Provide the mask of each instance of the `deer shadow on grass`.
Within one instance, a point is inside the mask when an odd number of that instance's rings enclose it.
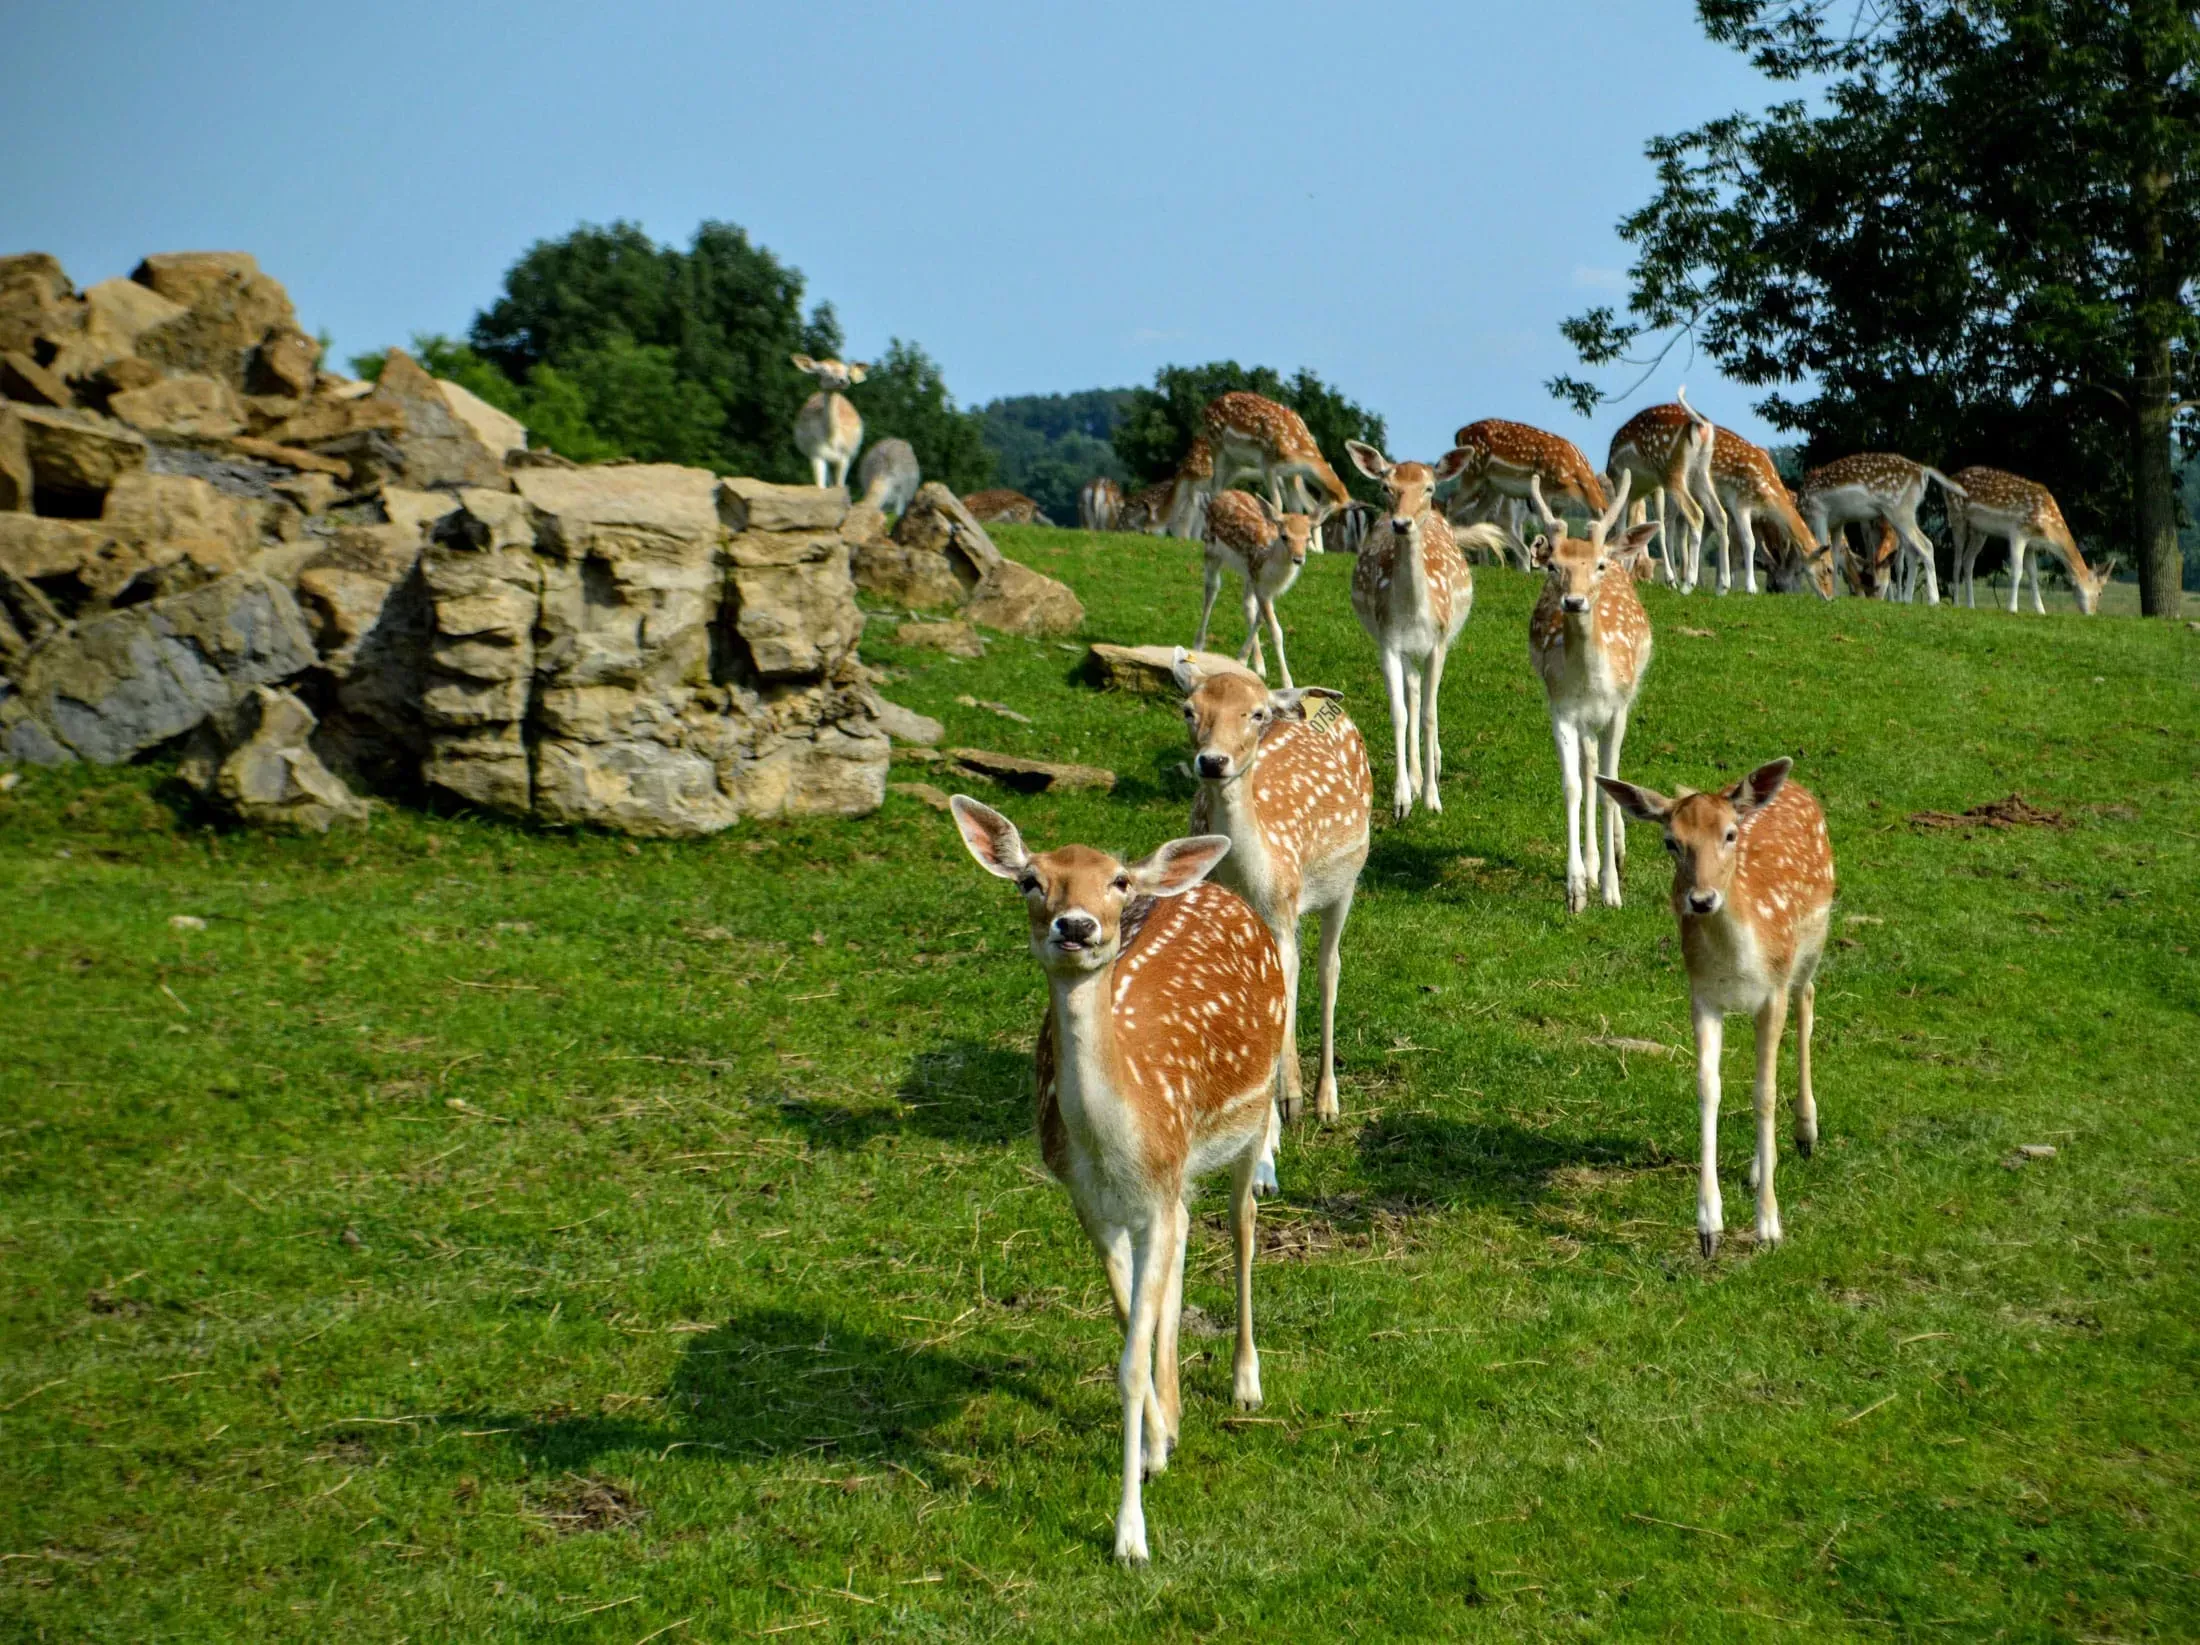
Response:
[[[910,1133],[965,1145],[998,1146],[1023,1141],[1032,1134],[1034,1119],[1031,1054],[961,1037],[915,1055],[892,1100],[857,1106],[810,1096],[785,1096],[776,1103],[776,1119],[817,1147],[852,1150],[888,1133]]]
[[[1431,1209],[1473,1206],[1525,1213],[1556,1194],[1560,1173],[1583,1170],[1628,1173],[1659,1169],[1669,1163],[1651,1140],[1643,1137],[1604,1135],[1575,1136],[1527,1128],[1508,1121],[1490,1121],[1422,1113],[1384,1114],[1362,1127],[1358,1137],[1359,1161],[1372,1195],[1388,1204]]]

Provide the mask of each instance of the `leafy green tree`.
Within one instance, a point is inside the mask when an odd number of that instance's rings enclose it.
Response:
[[[1111,437],[1134,391],[1096,389],[1063,394],[1006,397],[989,403],[983,411],[985,441],[996,456],[999,482],[1028,494],[1059,524],[1076,520],[1079,495],[1086,481],[1100,475],[1124,484],[1131,475],[1114,450]]]
[[[2176,616],[2181,579],[2172,435],[2190,410],[2200,329],[2190,295],[2200,272],[2200,16],[2159,0],[1879,0],[1862,10],[1827,0],[1697,0],[1704,27],[1777,80],[1821,80],[1823,109],[1794,101],[1652,142],[1658,192],[1619,229],[1639,250],[1626,319],[1599,307],[1564,325],[1585,364],[1652,367],[1684,336],[1745,384],[1808,386],[1758,404],[1774,425],[1799,433],[1812,463],[1855,448],[1892,447],[1947,468],[1978,461],[2028,474],[2054,488],[2077,530],[2136,546],[2143,610]],[[1602,397],[1595,384],[1561,376],[1550,387],[1585,412]]]
[[[975,411],[957,410],[936,364],[915,344],[896,338],[870,368],[866,381],[850,390],[848,395],[863,416],[865,445],[890,437],[907,439],[915,450],[925,479],[942,481],[959,495],[985,486],[993,480],[996,459],[984,439],[982,418]]]
[[[1153,387],[1134,390],[1112,437],[1113,448],[1134,479],[1144,485],[1172,477],[1192,441],[1201,432],[1204,407],[1223,392],[1250,391],[1282,403],[1301,414],[1323,454],[1354,495],[1379,503],[1382,489],[1358,473],[1343,449],[1348,437],[1382,448],[1385,440],[1385,422],[1302,368],[1288,380],[1267,366],[1247,368],[1232,360],[1190,367],[1170,366],[1157,371]]]

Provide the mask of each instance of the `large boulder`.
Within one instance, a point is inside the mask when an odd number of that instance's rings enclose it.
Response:
[[[55,373],[71,381],[91,378],[114,361],[136,355],[141,337],[184,318],[189,311],[160,294],[126,279],[111,279],[89,288],[60,326],[40,338],[52,355],[44,361]]]
[[[1074,633],[1083,623],[1085,610],[1075,594],[1065,584],[1004,557],[986,571],[965,605],[965,616],[972,622],[1007,633],[1036,637]]]
[[[145,438],[135,431],[87,413],[24,405],[15,407],[13,415],[20,420],[37,489],[78,504],[97,504],[122,475],[145,467],[149,450]],[[68,512],[96,512],[90,508],[71,508]]]
[[[215,713],[199,728],[179,767],[179,775],[234,820],[251,825],[325,833],[335,823],[364,823],[369,809],[320,759],[309,742],[318,720],[291,692],[257,686],[232,708]]]
[[[502,488],[506,485],[502,452],[490,452],[467,423],[454,414],[440,384],[402,349],[391,349],[374,389],[360,404],[393,408],[402,414],[402,425],[389,433],[402,461],[398,474],[384,476],[414,487],[463,486]],[[362,478],[355,460],[354,480]]]
[[[854,601],[855,586],[849,571],[849,547],[838,535],[748,532],[730,539],[726,551],[732,562],[729,616],[757,676],[768,678],[821,673],[854,648],[862,634],[862,617]]]
[[[83,307],[60,263],[47,253],[28,253],[0,257],[0,349],[32,354],[38,340],[75,330]]]
[[[517,418],[491,405],[461,385],[446,379],[436,379],[437,386],[450,413],[468,429],[477,441],[501,463],[513,451],[526,449],[527,429]]]
[[[69,406],[74,399],[68,384],[58,375],[25,353],[11,350],[0,353],[0,397],[26,403],[57,407]]]
[[[174,439],[224,439],[244,431],[244,414],[236,396],[227,384],[211,377],[185,375],[165,378],[146,387],[112,394],[107,402],[109,415],[149,436]]]
[[[132,282],[177,306],[182,313],[142,331],[130,352],[172,371],[201,374],[217,378],[238,392],[251,391],[253,368],[270,337],[299,334],[298,320],[283,286],[261,272],[254,257],[242,252],[165,253],[145,258],[131,276]]]
[[[287,680],[315,661],[311,636],[287,589],[263,575],[247,572],[97,618],[37,649],[20,671],[16,694],[1,704],[0,750],[43,763],[75,757],[114,764],[192,729],[210,714],[231,707],[251,686]]]
[[[0,512],[31,510],[33,504],[35,481],[24,426],[20,417],[12,407],[0,402]]]
[[[534,693],[536,623],[542,604],[543,568],[536,555],[533,512],[523,497],[471,488],[461,495],[462,509],[442,524],[419,562],[429,602],[429,669],[420,701],[429,739],[420,774],[427,783],[490,809],[525,815],[533,809],[534,793],[527,720]]]

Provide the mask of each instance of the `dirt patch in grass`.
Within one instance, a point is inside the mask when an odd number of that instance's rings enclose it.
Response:
[[[2021,827],[2042,827],[2060,830],[2072,826],[2062,813],[2036,806],[2016,792],[2003,799],[1977,805],[1959,815],[1940,811],[1926,810],[1911,814],[1908,820],[1914,826],[1927,829],[1970,829],[1982,826],[1999,830]]]
[[[629,1488],[608,1480],[569,1473],[529,1500],[528,1516],[560,1536],[624,1528],[644,1518],[647,1511]]]

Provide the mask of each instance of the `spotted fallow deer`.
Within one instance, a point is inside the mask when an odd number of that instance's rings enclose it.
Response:
[[[991,488],[972,493],[962,498],[963,505],[980,524],[998,523],[1023,525],[1052,523],[1036,501],[1027,495],[1009,488]]]
[[[813,359],[804,353],[791,356],[795,369],[818,379],[821,388],[807,398],[797,415],[795,443],[811,463],[816,487],[845,485],[850,466],[862,442],[863,420],[843,391],[865,380],[869,368],[865,363]]]
[[[2111,555],[2096,572],[2084,559],[2054,497],[2046,487],[2004,472],[1982,467],[1968,467],[1953,476],[1961,495],[1951,494],[1948,506],[1955,539],[1955,587],[1970,607],[1976,607],[1976,560],[1988,537],[2001,536],[2008,542],[2010,587],[2007,611],[2015,614],[2028,552],[2032,571],[2032,601],[2035,613],[2045,614],[2040,585],[2039,554],[2043,548],[2061,560],[2070,579],[2080,612],[2096,615],[2100,594],[2112,578],[2117,559]]]
[[[1281,514],[1264,499],[1236,489],[1215,494],[1210,500],[1205,531],[1205,599],[1195,649],[1206,649],[1211,617],[1227,570],[1236,572],[1244,584],[1244,605],[1248,635],[1237,661],[1246,662],[1265,680],[1266,670],[1259,625],[1264,618],[1272,635],[1284,687],[1292,687],[1283,634],[1274,603],[1295,583],[1328,510],[1310,516]]]
[[[1764,765],[1720,793],[1679,790],[1673,799],[1609,776],[1598,779],[1607,793],[1632,817],[1659,824],[1676,869],[1671,897],[1690,985],[1698,1061],[1701,1149],[1697,1226],[1703,1255],[1714,1255],[1724,1226],[1717,1170],[1717,1130],[1724,1017],[1735,1010],[1754,1013],[1756,1035],[1755,1148],[1749,1177],[1757,1193],[1756,1239],[1769,1246],[1783,1237],[1774,1185],[1776,1064],[1792,994],[1798,1007],[1798,1079],[1793,1104],[1795,1146],[1804,1159],[1812,1154],[1819,1133],[1810,1073],[1816,974],[1823,953],[1835,888],[1834,863],[1822,810],[1813,795],[1786,780],[1793,762],[1783,758]]]
[[[1116,530],[1128,533],[1154,535],[1162,533],[1165,528],[1169,506],[1175,489],[1174,481],[1144,487],[1125,498],[1117,518]]]
[[[1851,593],[1859,598],[1891,600],[1894,588],[1894,568],[1903,546],[1896,528],[1883,519],[1861,527],[1870,546],[1860,552],[1849,539],[1845,527],[1834,527],[1842,554],[1843,574]]]
[[[1278,1057],[1283,1053],[1289,995],[1270,931],[1238,895],[1203,880],[1231,848],[1221,835],[1177,839],[1136,864],[1079,844],[1033,855],[1007,817],[961,794],[950,804],[964,843],[983,869],[1015,883],[1025,902],[1030,948],[1047,978],[1049,997],[1035,1052],[1038,1134],[1045,1164],[1067,1189],[1079,1221],[1101,1257],[1125,1342],[1117,1376],[1124,1423],[1122,1491],[1114,1544],[1117,1559],[1140,1564],[1148,1559],[1141,1481],[1162,1471],[1182,1425],[1177,1349],[1190,1189],[1199,1175],[1230,1167],[1238,1311],[1233,1387],[1240,1408],[1257,1409],[1262,1397],[1251,1310],[1255,1169],[1269,1137]]]
[[[1499,419],[1483,419],[1456,430],[1453,451],[1436,465],[1440,480],[1457,479],[1456,503],[1465,508],[1484,506],[1500,497],[1526,502],[1531,480],[1539,481],[1544,498],[1556,507],[1568,504],[1591,518],[1605,512],[1607,490],[1576,445],[1566,439],[1525,424]]]
[[[1435,470],[1414,460],[1395,464],[1374,447],[1348,440],[1347,451],[1358,470],[1385,485],[1390,507],[1364,541],[1353,570],[1350,599],[1362,626],[1380,649],[1393,729],[1394,761],[1393,808],[1399,820],[1410,814],[1417,793],[1429,810],[1440,811],[1439,698],[1447,654],[1470,614],[1474,595],[1473,574],[1452,529],[1434,505]],[[1503,538],[1497,527],[1485,524],[1469,527],[1463,537],[1471,547],[1501,553]]]
[[[1182,538],[1199,538],[1204,535],[1206,516],[1211,496],[1216,487],[1213,447],[1205,434],[1194,437],[1168,486],[1166,501],[1157,530],[1162,534]]]
[[[1762,564],[1766,590],[1775,593],[1795,593],[1806,589],[1829,601],[1836,595],[1835,550],[1821,548],[1808,538],[1798,543],[1792,532],[1779,525],[1772,517],[1760,514],[1752,518],[1753,547]],[[1795,504],[1795,493],[1787,491],[1791,509]]]
[[[1189,820],[1195,833],[1225,835],[1233,847],[1213,876],[1246,900],[1274,937],[1286,979],[1287,1009],[1277,1106],[1282,1120],[1296,1120],[1303,1100],[1296,1039],[1301,918],[1318,915],[1321,1046],[1314,1112],[1325,1121],[1340,1114],[1333,1056],[1341,939],[1369,847],[1372,782],[1366,750],[1358,729],[1334,702],[1341,694],[1323,687],[1270,691],[1241,672],[1206,674],[1179,648],[1174,665],[1200,786]],[[1263,1165],[1266,1187],[1274,1187],[1272,1148]]]
[[[1606,477],[1615,487],[1623,475],[1630,476],[1637,498],[1647,506],[1649,516],[1663,527],[1660,548],[1676,585],[1686,592],[1694,589],[1700,577],[1703,538],[1707,519],[1719,509],[1710,473],[1715,426],[1687,403],[1683,387],[1674,402],[1648,407],[1628,420],[1614,436],[1608,455]],[[1678,556],[1666,510],[1668,498],[1681,517],[1682,529]]]
[[[1122,487],[1108,476],[1097,476],[1082,486],[1079,495],[1079,525],[1086,532],[1112,532],[1117,530],[1125,499]]]
[[[1815,541],[1830,548],[1848,523],[1862,524],[1869,535],[1874,524],[1890,529],[1923,571],[1929,605],[1938,603],[1938,583],[1932,543],[1918,524],[1916,511],[1924,498],[1928,480],[1942,487],[1944,504],[1952,516],[1962,497],[1962,487],[1936,469],[1893,453],[1865,452],[1846,456],[1807,472],[1797,493],[1799,510]]]
[[[1203,413],[1204,434],[1215,454],[1210,491],[1219,491],[1247,473],[1257,473],[1274,508],[1312,515],[1320,507],[1309,492],[1309,482],[1320,491],[1330,511],[1342,507],[1350,500],[1348,490],[1321,453],[1304,420],[1294,411],[1261,395],[1235,390],[1210,401]]]
[[[1729,593],[1733,578],[1730,550],[1740,555],[1744,592],[1757,594],[1755,521],[1761,516],[1787,538],[1793,553],[1808,564],[1825,554],[1827,575],[1821,590],[1831,598],[1831,554],[1805,524],[1768,451],[1720,426],[1713,431],[1710,475],[1720,511],[1715,523],[1719,531],[1718,593]]]
[[[1625,527],[1615,541],[1633,476],[1623,470],[1612,505],[1590,520],[1586,537],[1569,537],[1566,525],[1542,500],[1539,481],[1531,481],[1531,499],[1546,532],[1532,543],[1532,559],[1547,575],[1529,623],[1529,657],[1544,686],[1560,766],[1567,832],[1567,909],[1575,914],[1587,908],[1592,881],[1599,886],[1605,906],[1621,907],[1624,835],[1616,807],[1599,804],[1596,778],[1616,774],[1632,707],[1652,656],[1652,627],[1635,588],[1632,564],[1660,528],[1654,521]],[[1596,824],[1603,811],[1607,836],[1600,863]]]

